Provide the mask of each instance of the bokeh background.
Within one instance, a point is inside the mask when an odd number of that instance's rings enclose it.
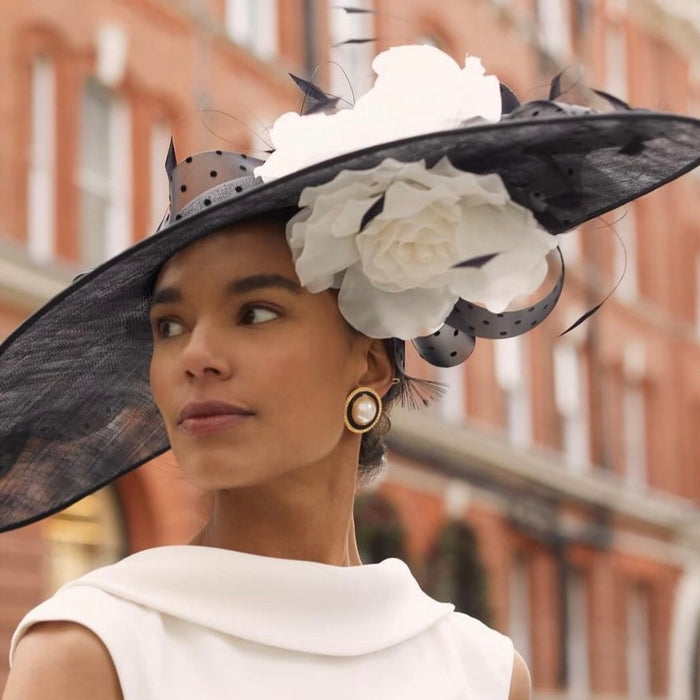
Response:
[[[431,373],[411,355],[410,372],[447,383],[447,395],[429,410],[394,415],[388,469],[357,499],[356,518],[364,562],[403,556],[427,591],[511,635],[532,670],[536,699],[700,699],[700,173],[694,174],[561,237],[569,275],[562,300],[545,324],[520,339],[480,342],[465,366]],[[267,129],[282,111],[300,109],[301,97],[287,72],[310,78],[349,103],[372,84],[371,57],[379,50],[401,43],[432,43],[460,60],[472,53],[524,100],[547,97],[551,77],[567,66],[584,65],[586,84],[606,90],[633,105],[700,116],[700,7],[693,0],[347,0],[190,0],[1,0],[0,48],[0,339],[82,271],[154,231],[168,206],[164,160],[172,133],[180,156],[217,146],[260,156],[269,146]],[[171,455],[167,454],[43,523],[0,535],[0,688],[5,681],[10,634],[25,612],[70,578],[146,547],[187,542],[203,523],[207,503],[183,480]],[[613,298],[583,326],[560,338],[570,322],[607,295],[623,272],[627,270]]]

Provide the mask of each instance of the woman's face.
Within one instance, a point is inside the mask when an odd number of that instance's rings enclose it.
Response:
[[[352,389],[367,380],[373,360],[369,349],[378,343],[352,331],[341,318],[334,293],[312,294],[300,287],[281,224],[264,221],[241,225],[200,240],[173,256],[161,270],[153,293],[151,315],[154,343],[150,375],[153,397],[164,419],[171,446],[187,478],[200,489],[211,490],[263,484],[291,470],[332,459],[349,445],[358,446],[357,438],[344,429],[343,416],[345,398]]]

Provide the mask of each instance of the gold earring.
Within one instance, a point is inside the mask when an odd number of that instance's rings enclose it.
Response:
[[[348,396],[345,403],[344,421],[347,429],[354,433],[362,434],[371,430],[378,422],[382,414],[382,408],[381,397],[373,388],[365,386],[361,386],[352,391]]]

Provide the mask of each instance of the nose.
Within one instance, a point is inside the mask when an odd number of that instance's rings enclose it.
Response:
[[[223,379],[230,377],[232,372],[232,367],[221,330],[214,324],[206,322],[198,322],[191,332],[182,355],[183,366],[186,374],[189,378],[202,378],[206,376],[213,376]]]

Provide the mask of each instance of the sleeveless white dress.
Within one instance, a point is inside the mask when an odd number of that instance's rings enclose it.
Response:
[[[364,566],[340,567],[305,561],[272,558],[201,546],[169,546],[143,551],[71,582],[26,615],[13,636],[9,662],[20,638],[32,624],[43,621],[73,621],[90,629],[102,640],[113,660],[125,700],[239,700],[400,700],[507,700],[515,652],[510,640],[471,617],[455,612],[452,605],[435,601],[422,591],[405,563],[395,558]]]

